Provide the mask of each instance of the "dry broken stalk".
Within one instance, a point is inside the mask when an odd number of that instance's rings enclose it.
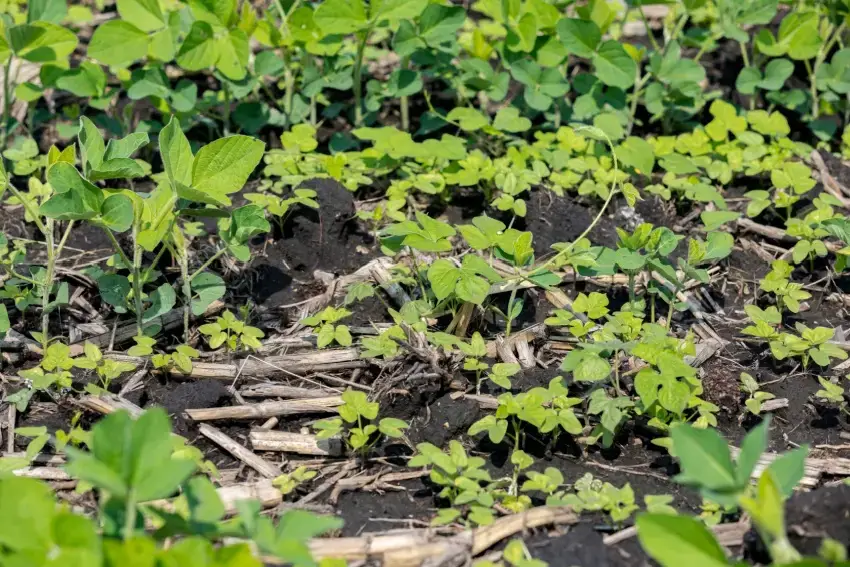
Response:
[[[206,421],[224,419],[262,419],[279,416],[318,413],[336,413],[335,408],[343,403],[340,396],[332,396],[322,398],[265,402],[258,403],[216,408],[186,409],[185,414],[194,421]]]
[[[255,454],[218,429],[208,424],[203,423],[199,425],[199,432],[206,437],[224,449],[233,456],[258,472],[265,477],[273,479],[281,474],[280,468]]]
[[[340,456],[344,453],[342,441],[338,438],[319,439],[314,435],[284,432],[280,431],[269,431],[261,429],[252,429],[249,435],[249,439],[255,451],[269,451],[295,453],[304,455],[327,456]]]

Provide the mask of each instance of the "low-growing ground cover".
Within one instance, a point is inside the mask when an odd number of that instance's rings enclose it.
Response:
[[[113,3],[40,0],[1,6],[3,78],[0,333],[1,362],[0,565],[264,565],[665,565],[847,565],[849,470],[846,385],[850,179],[848,3],[765,0],[420,2],[411,0],[239,1],[117,0]]]

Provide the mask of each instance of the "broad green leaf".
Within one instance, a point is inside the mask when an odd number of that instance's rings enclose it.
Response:
[[[74,220],[91,219],[100,213],[104,198],[101,190],[82,178],[74,166],[64,162],[58,162],[51,167],[48,172],[48,180],[54,190],[55,195],[46,201],[40,208],[40,212],[46,216],[62,220]]]
[[[570,53],[580,57],[588,59],[593,57],[597,47],[601,41],[601,33],[598,27],[594,22],[582,19],[568,18],[563,18],[558,22],[557,27],[558,36],[568,51]]]
[[[188,140],[182,130],[178,119],[172,116],[165,128],[160,132],[159,141],[159,149],[165,172],[172,184],[179,183],[189,186],[192,176],[192,166],[194,159]]]
[[[125,67],[144,58],[147,54],[149,42],[149,36],[143,31],[128,21],[120,20],[112,20],[101,24],[95,31],[89,43],[87,53],[89,57],[109,66]]]
[[[520,116],[519,110],[515,107],[504,107],[498,111],[493,123],[493,127],[501,131],[513,133],[525,132],[531,128],[531,121],[524,117]]]
[[[265,144],[261,141],[251,137],[242,135],[237,135],[219,139],[201,148],[195,157],[192,168],[192,188],[201,193],[206,193],[220,197],[239,191],[262,158]]]
[[[97,281],[99,293],[102,300],[110,305],[119,313],[125,313],[128,294],[130,293],[131,285],[127,277],[116,274],[107,274],[100,277]]]
[[[100,213],[102,222],[112,231],[119,233],[124,232],[132,226],[134,216],[133,204],[130,198],[125,195],[119,194],[115,194],[106,198],[102,204]]]
[[[149,138],[147,133],[133,133],[121,139],[114,139],[110,140],[106,147],[104,155],[104,160],[109,160],[119,158],[130,158],[133,153],[148,144]]]
[[[698,520],[684,516],[673,516],[665,514],[640,514],[636,522],[639,540],[645,551],[663,567],[680,567],[685,559],[689,567],[728,567],[729,563],[723,550],[711,532]]]
[[[478,130],[490,124],[489,118],[476,109],[464,107],[455,107],[446,115],[447,119],[458,123],[461,129],[468,131],[473,131]]]
[[[161,9],[159,0],[116,0],[117,9],[122,19],[128,22],[132,22],[135,26],[144,32],[153,32],[165,27],[166,23],[165,18]]]
[[[422,12],[426,4],[418,0],[380,0],[370,2],[370,20],[379,23],[386,21],[396,22],[403,19],[413,20]]]
[[[725,440],[714,430],[697,429],[687,424],[678,424],[670,430],[676,455],[679,459],[682,472],[677,478],[680,483],[696,485],[711,490],[721,491],[734,489],[738,485],[727,444]]]
[[[655,162],[655,155],[652,147],[647,141],[642,138],[633,136],[629,136],[626,140],[622,142],[615,152],[620,162],[635,169],[637,173],[647,176],[651,175]]]
[[[195,19],[210,23],[215,26],[226,27],[230,25],[233,18],[236,14],[236,0],[190,0],[189,4]]]
[[[9,46],[18,57],[34,63],[64,62],[74,50],[78,42],[77,37],[72,31],[54,23],[39,21],[31,23],[23,24],[10,27],[7,31]]]
[[[768,415],[761,423],[750,431],[741,443],[741,450],[736,463],[736,478],[739,486],[745,486],[749,483],[759,459],[767,446],[770,418]]]
[[[248,38],[244,31],[239,29],[229,30],[229,33],[219,38],[218,43],[215,49],[218,54],[216,62],[216,68],[226,77],[234,81],[242,80],[246,75],[250,52]]]
[[[104,90],[106,86],[106,75],[100,66],[85,61],[76,69],[67,71],[57,79],[56,84],[59,88],[70,92],[80,97],[95,97],[100,95]]]
[[[68,13],[68,9],[66,0],[29,0],[27,10],[27,23],[33,23],[39,21],[61,24]]]
[[[219,276],[211,272],[204,272],[191,279],[191,288],[193,293],[198,297],[192,300],[191,307],[192,313],[196,316],[203,314],[207,307],[214,301],[223,297],[226,291],[226,287],[223,279]]]
[[[349,34],[359,30],[367,24],[368,20],[363,0],[326,0],[319,5],[314,14],[314,21],[317,27],[325,34]]]
[[[706,230],[711,231],[715,230],[724,224],[738,219],[741,215],[740,213],[732,211],[704,211],[700,214],[700,218],[704,225]]]
[[[212,27],[209,23],[202,21],[195,21],[183,42],[176,56],[176,60],[179,66],[190,71],[197,71],[212,68],[217,62],[220,55],[220,46]]]
[[[0,480],[0,517],[4,518],[3,528],[0,532],[0,544],[6,549],[13,551],[31,550],[37,556],[39,552],[46,555],[51,546],[51,525],[57,509],[56,503],[47,484],[33,479],[11,477]],[[21,563],[28,564],[28,560]]]
[[[607,40],[601,44],[592,59],[596,72],[596,76],[605,84],[609,86],[627,89],[633,85],[636,79],[637,65],[634,60],[625,50],[620,43],[614,40]]]
[[[167,283],[163,283],[150,295],[151,305],[143,314],[143,321],[148,322],[165,314],[173,308],[176,302],[176,295],[172,286]]]
[[[809,448],[805,445],[783,454],[774,460],[767,468],[772,474],[775,481],[782,495],[787,498],[792,494],[794,489],[805,474],[805,461]]]

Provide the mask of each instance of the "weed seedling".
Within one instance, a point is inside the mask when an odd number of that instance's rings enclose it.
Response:
[[[407,428],[408,424],[400,419],[392,418],[382,418],[377,425],[370,423],[378,417],[379,407],[378,402],[369,402],[365,393],[348,389],[342,395],[343,404],[337,409],[340,417],[318,421],[313,425],[319,439],[341,436],[349,449],[362,457],[366,456],[383,435],[389,438],[400,438],[404,436],[403,430]]]

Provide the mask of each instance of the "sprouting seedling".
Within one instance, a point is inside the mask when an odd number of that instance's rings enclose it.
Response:
[[[349,449],[364,457],[380,439],[380,434],[390,438],[403,438],[403,430],[407,428],[408,424],[402,420],[395,418],[382,418],[377,425],[370,423],[378,417],[379,409],[379,403],[369,401],[365,393],[349,389],[342,394],[343,403],[338,409],[339,417],[318,421],[312,426],[318,431],[317,436],[321,440],[341,435]]]
[[[487,352],[486,344],[480,333],[476,331],[473,335],[468,343],[458,340],[457,345],[459,349],[465,355],[463,369],[467,371],[471,371],[475,372],[476,393],[480,395],[480,387],[482,379],[482,372],[488,369],[489,365],[481,359],[486,356]]]
[[[799,312],[800,306],[800,302],[810,298],[811,294],[804,290],[802,284],[791,282],[789,279],[793,271],[793,267],[783,260],[774,260],[771,265],[771,271],[760,281],[759,286],[761,290],[774,294],[776,298],[777,308],[781,314],[786,308],[793,313]]]
[[[462,518],[466,510],[466,520],[475,525],[486,525],[494,521],[494,514],[492,510],[495,500],[490,486],[492,482],[491,476],[484,467],[486,460],[478,456],[469,456],[458,440],[450,440],[448,449],[444,452],[430,443],[421,443],[416,446],[417,451],[407,464],[411,467],[431,466],[430,478],[440,489],[438,496],[448,501],[451,507],[439,509],[437,515],[431,522],[435,525],[445,525]]]
[[[191,374],[193,367],[192,361],[200,355],[199,351],[188,345],[177,345],[173,352],[155,354],[150,358],[154,368],[165,368],[176,367],[185,374]]]
[[[209,346],[214,349],[224,346],[228,351],[235,352],[239,351],[243,346],[253,350],[258,350],[262,345],[259,339],[265,336],[262,331],[238,319],[230,310],[224,312],[222,316],[216,318],[214,322],[201,325],[198,329],[200,333],[207,336]]]
[[[314,316],[303,318],[300,323],[317,329],[317,346],[321,349],[333,343],[334,341],[343,346],[350,346],[352,343],[352,338],[347,325],[336,325],[337,322],[351,315],[351,313],[348,309],[329,306]]]
[[[86,342],[84,346],[84,356],[74,359],[74,366],[80,368],[94,370],[102,382],[100,387],[104,390],[108,390],[110,384],[115,378],[119,377],[122,373],[131,371],[136,368],[136,364],[129,362],[125,362],[113,360],[104,357],[99,347],[92,343]]]
[[[760,390],[760,384],[749,374],[743,371],[740,376],[740,389],[748,395],[745,401],[745,406],[749,412],[755,415],[759,415],[762,410],[762,405],[764,402],[775,398],[774,394]]]

